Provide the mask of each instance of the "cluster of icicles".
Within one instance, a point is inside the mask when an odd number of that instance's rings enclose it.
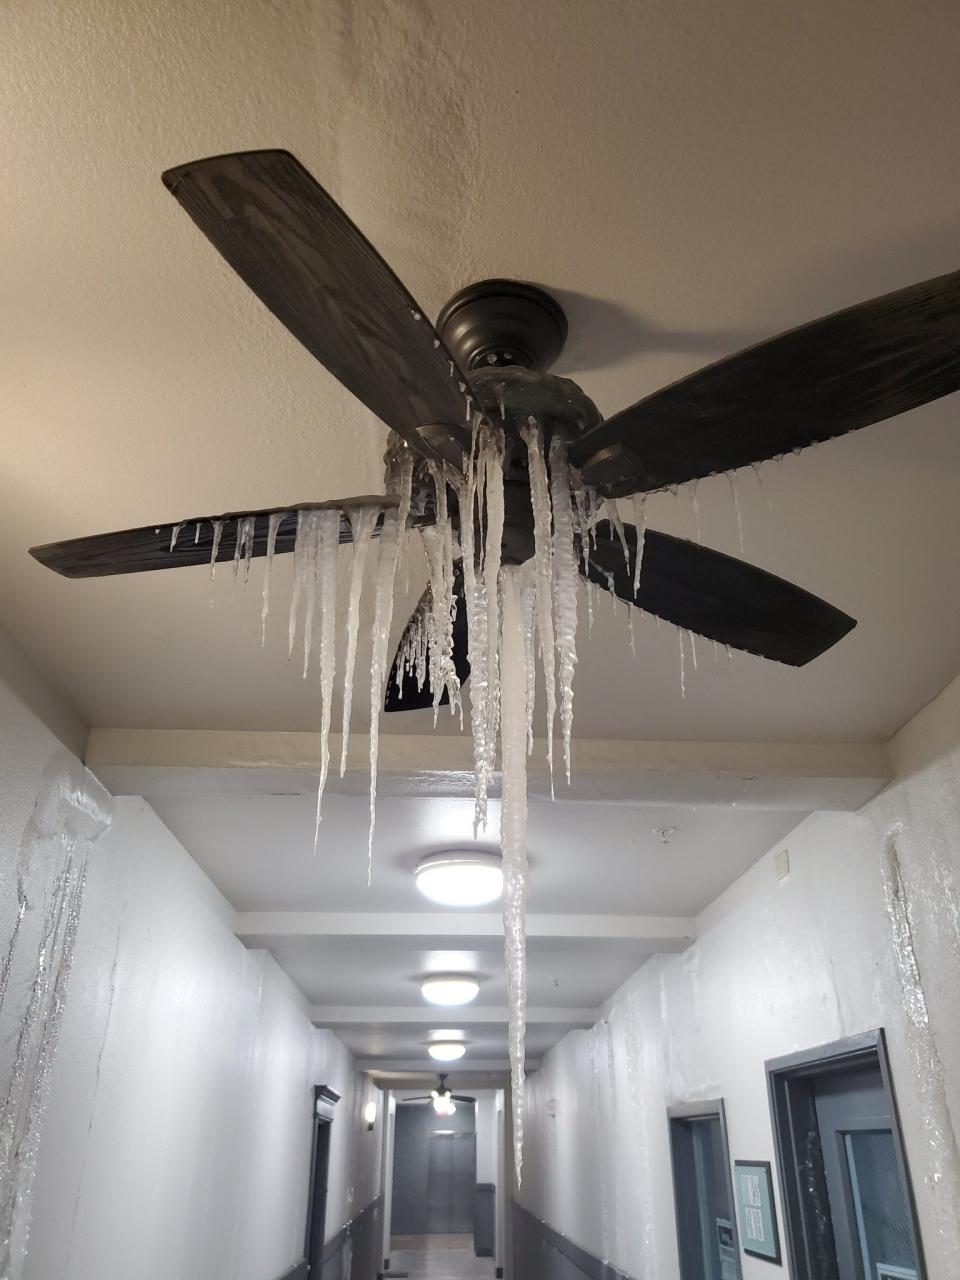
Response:
[[[501,564],[504,523],[504,436],[478,415],[473,425],[471,453],[462,470],[431,464],[436,522],[419,530],[430,590],[403,637],[395,676],[399,688],[409,672],[421,689],[429,678],[436,718],[444,692],[452,713],[464,719],[463,698],[453,658],[457,565],[461,561],[467,622],[470,677],[467,688],[475,767],[475,834],[486,827],[488,797],[497,767],[497,740],[501,745],[501,842],[504,876],[505,960],[510,1009],[509,1052],[511,1065],[515,1159],[519,1179],[522,1160],[526,989],[525,912],[527,889],[527,843],[526,758],[532,750],[537,661],[544,672],[547,762],[553,780],[555,721],[559,718],[565,774],[569,783],[578,607],[579,556],[586,558],[598,511],[594,493],[581,485],[560,438],[553,437],[546,457],[542,429],[532,417],[520,433],[527,450],[534,525],[534,557],[519,568]],[[379,724],[387,675],[395,573],[404,549],[411,503],[413,456],[402,450],[388,480],[394,505],[298,510],[288,651],[302,630],[304,677],[309,670],[315,629],[318,633],[321,704],[320,772],[316,813],[317,833],[330,763],[329,740],[336,669],[336,569],[342,517],[350,522],[352,550],[342,682],[341,777],[346,765],[362,589],[372,545],[377,547],[370,687],[370,810],[368,882],[372,872]],[[247,577],[252,552],[256,518],[237,517],[234,573]],[[278,529],[289,513],[270,516],[261,616],[264,635],[270,603],[271,572]],[[222,523],[215,523],[211,571],[219,553]],[[635,576],[639,578],[643,523],[640,510]],[[448,501],[452,491],[460,516],[455,530]],[[603,510],[623,537],[613,503]]]

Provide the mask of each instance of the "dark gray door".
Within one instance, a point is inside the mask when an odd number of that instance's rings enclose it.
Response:
[[[815,1098],[826,1184],[834,1233],[839,1280],[918,1280],[919,1268],[914,1242],[910,1204],[897,1153],[889,1096],[883,1085],[879,1067],[835,1074],[816,1081]]]
[[[731,1182],[720,1115],[671,1117],[670,1126],[681,1276],[683,1280],[740,1280],[739,1258],[734,1224],[735,1220]]]
[[[471,1133],[434,1134],[430,1136],[428,1152],[427,1207],[427,1234],[453,1234],[472,1233],[474,1228],[475,1172],[475,1136]]]

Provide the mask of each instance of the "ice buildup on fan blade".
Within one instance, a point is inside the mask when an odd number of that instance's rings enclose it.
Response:
[[[540,639],[540,653],[543,666],[546,698],[546,728],[547,758],[552,797],[553,793],[553,744],[556,703],[555,639],[553,619],[553,591],[554,583],[552,515],[548,480],[540,425],[531,417],[521,432],[528,454],[528,466],[534,522],[537,627]]]

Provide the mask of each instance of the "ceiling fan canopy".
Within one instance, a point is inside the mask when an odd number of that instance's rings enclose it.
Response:
[[[535,285],[501,278],[473,284],[450,298],[433,327],[407,289],[338,205],[293,156],[280,149],[220,155],[179,166],[164,173],[163,182],[208,239],[268,308],[336,378],[392,430],[388,460],[409,449],[416,458],[409,525],[429,525],[434,518],[437,467],[461,472],[471,448],[471,423],[475,410],[504,435],[504,564],[521,564],[533,555],[533,524],[527,456],[520,432],[533,418],[548,441],[559,432],[583,481],[604,498],[643,494],[765,461],[889,418],[960,388],[960,271],[839,311],[711,365],[605,419],[579,385],[548,373],[567,339],[567,320],[556,301]],[[583,576],[629,603],[728,646],[800,667],[839,641],[856,623],[840,610],[762,570],[694,543],[646,530],[640,575],[633,574],[641,532],[626,525],[623,538],[602,522],[596,526],[583,563]],[[278,554],[294,550],[297,506],[155,525],[31,548],[37,561],[68,577],[101,576],[233,559],[241,548],[245,559],[267,554],[272,517]],[[396,668],[388,684],[387,711],[429,705]],[[390,496],[299,504],[308,508],[393,504]],[[467,675],[465,621],[455,624],[456,671]],[[351,540],[351,521],[342,519],[340,541]],[[455,494],[449,490],[450,510],[456,527]],[[463,574],[454,590],[462,603]]]

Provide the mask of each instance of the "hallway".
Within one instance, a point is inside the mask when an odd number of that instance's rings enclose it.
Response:
[[[399,1236],[392,1239],[391,1268],[386,1277],[408,1277],[413,1280],[492,1280],[494,1273],[493,1259],[476,1257],[473,1250],[473,1237],[466,1234],[443,1235],[435,1234],[422,1236]]]

